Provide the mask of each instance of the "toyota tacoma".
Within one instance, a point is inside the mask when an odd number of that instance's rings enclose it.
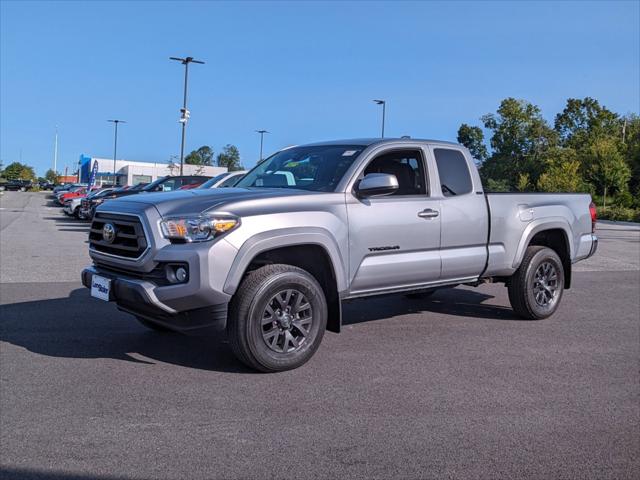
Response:
[[[93,265],[82,271],[82,281],[94,297],[113,302],[151,329],[195,333],[218,331],[226,334],[237,358],[256,370],[270,372],[295,368],[307,362],[319,346],[326,330],[340,332],[342,303],[355,298],[394,293],[428,295],[439,288],[493,281],[505,283],[513,310],[524,319],[543,319],[555,313],[564,291],[571,286],[572,264],[593,255],[597,248],[595,208],[588,194],[489,193],[484,190],[473,160],[466,148],[454,143],[404,138],[333,141],[285,148],[259,163],[233,188],[184,190],[165,194],[136,195],[112,200],[98,207],[90,229],[89,246]]]

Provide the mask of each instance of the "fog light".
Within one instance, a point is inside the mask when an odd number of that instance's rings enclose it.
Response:
[[[187,279],[187,273],[186,269],[182,267],[178,267],[175,271],[175,275],[178,282],[185,282]]]

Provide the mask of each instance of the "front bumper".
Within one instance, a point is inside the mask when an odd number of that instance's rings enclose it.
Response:
[[[227,311],[228,303],[223,303],[179,311],[164,303],[155,294],[160,287],[149,281],[117,274],[95,267],[89,267],[82,270],[82,282],[85,287],[91,288],[93,275],[98,275],[112,280],[109,296],[109,301],[114,301],[120,310],[142,317],[152,322],[186,334],[200,334],[210,332],[218,332],[226,329]]]

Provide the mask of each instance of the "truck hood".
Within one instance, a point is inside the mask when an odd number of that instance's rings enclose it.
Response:
[[[144,193],[126,196],[108,201],[110,209],[117,206],[122,202],[130,204],[134,203],[154,206],[162,217],[190,214],[198,214],[208,211],[228,211],[233,213],[233,204],[239,202],[300,196],[314,193],[302,190],[293,190],[278,188],[219,188],[205,189],[179,190],[172,192]]]

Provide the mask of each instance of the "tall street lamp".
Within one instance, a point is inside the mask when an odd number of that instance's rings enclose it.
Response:
[[[177,57],[170,57],[171,60],[178,61],[182,63],[185,67],[184,88],[183,106],[181,110],[181,114],[180,123],[182,123],[181,149],[180,154],[180,175],[183,176],[184,150],[186,125],[191,113],[187,109],[187,95],[188,73],[189,63],[204,64],[203,61],[196,60],[192,57],[179,58]]]
[[[386,100],[374,99],[373,101],[377,104],[382,106],[382,128],[381,137],[384,138],[385,123],[386,105]]]
[[[114,123],[115,127],[114,132],[114,145],[113,168],[113,183],[115,187],[117,185],[116,174],[116,166],[117,150],[118,128],[118,123],[128,123],[122,120],[116,119],[108,120],[108,122]]]
[[[255,132],[260,134],[260,154],[259,161],[262,161],[263,157],[263,138],[265,133],[271,133],[266,130],[262,129],[263,130],[256,130]]]

